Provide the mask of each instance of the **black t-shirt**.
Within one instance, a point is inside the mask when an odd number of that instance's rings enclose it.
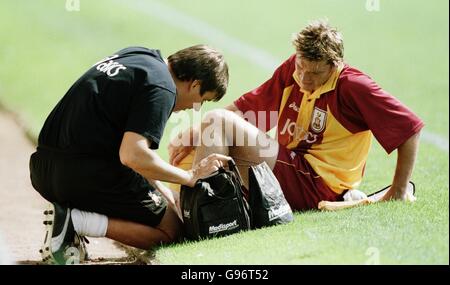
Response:
[[[90,157],[104,157],[118,161],[119,151],[124,132],[131,131],[142,135],[150,140],[152,149],[158,148],[165,125],[174,107],[176,98],[176,86],[164,61],[159,51],[140,47],[130,47],[119,51],[112,55],[96,63],[79,79],[73,85],[53,110],[47,119],[39,136],[39,146],[57,150],[61,153],[86,155]]]

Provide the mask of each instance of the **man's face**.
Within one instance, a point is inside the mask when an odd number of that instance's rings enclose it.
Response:
[[[194,109],[198,111],[203,103],[207,101],[212,101],[217,96],[216,92],[206,91],[203,95],[200,95],[200,81],[195,80],[190,82],[188,86],[183,89],[176,90],[178,92],[176,105],[174,111],[175,112],[182,111],[180,110]]]
[[[199,111],[200,108],[203,103],[208,101],[212,101],[217,95],[216,93],[211,91],[206,91],[203,95],[200,95],[200,91],[198,90],[192,97],[192,101],[193,107],[195,111]]]
[[[316,90],[328,80],[334,70],[334,66],[327,63],[326,60],[316,61],[311,61],[303,58],[297,55],[295,64],[296,64],[296,72],[300,80],[300,87],[305,90],[312,93]]]

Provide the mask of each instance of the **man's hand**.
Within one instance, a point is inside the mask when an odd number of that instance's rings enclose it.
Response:
[[[197,142],[199,131],[193,128],[189,128],[180,134],[170,142],[168,147],[169,157],[169,163],[175,166],[177,166],[181,161],[184,158],[194,149],[196,144],[193,142]]]
[[[404,189],[396,189],[391,187],[386,193],[379,201],[399,200],[402,201],[413,202],[417,199],[411,192],[406,190],[406,188]]]
[[[413,169],[418,150],[419,143],[420,131],[410,137],[408,140],[398,147],[397,152],[397,162],[396,169],[393,180],[391,188],[387,192],[380,200],[383,201],[391,200],[393,199],[405,201],[415,201],[415,197],[407,192],[408,183],[412,174]]]
[[[224,166],[224,163],[228,162],[231,158],[231,157],[219,154],[212,154],[207,157],[203,159],[196,165],[192,169],[188,171],[192,177],[187,185],[188,186],[193,187],[198,179],[206,177],[215,171]]]

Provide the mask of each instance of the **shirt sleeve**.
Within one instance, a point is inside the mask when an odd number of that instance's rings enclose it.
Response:
[[[278,112],[280,105],[282,96],[288,80],[292,78],[292,74],[295,69],[295,55],[293,55],[276,69],[272,77],[260,86],[249,92],[243,95],[234,101],[234,105],[245,115],[246,112],[251,111],[254,113],[256,120],[247,120],[265,132],[273,128],[277,124],[277,120],[270,119],[270,112],[274,111]],[[259,117],[258,114],[261,110],[265,116]],[[265,118],[265,124],[258,121],[262,118]]]
[[[154,87],[147,87],[144,91],[138,93],[133,96],[125,129],[125,131],[129,131],[137,133],[143,136],[151,141],[150,149],[157,149],[159,145],[165,126],[174,106],[176,94],[164,88]]]
[[[397,99],[382,89],[371,79],[366,75],[359,75],[347,80],[342,84],[341,89],[344,94],[343,98],[345,107],[341,111],[345,113],[351,129],[360,131],[369,129],[388,154],[390,153],[402,144],[421,129],[424,125],[422,120],[408,108]]]

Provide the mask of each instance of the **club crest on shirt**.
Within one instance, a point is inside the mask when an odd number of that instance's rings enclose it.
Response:
[[[319,133],[323,131],[325,127],[326,124],[327,112],[317,107],[315,107],[313,111],[311,122],[311,128],[314,132]]]

